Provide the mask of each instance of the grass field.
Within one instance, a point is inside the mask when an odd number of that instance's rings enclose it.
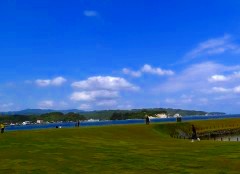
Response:
[[[233,142],[203,141],[191,143],[190,140],[183,140],[170,138],[166,124],[154,124],[152,125],[127,125],[99,127],[91,127],[67,129],[54,129],[31,131],[22,131],[10,132],[0,135],[0,173],[57,173],[129,173],[144,173],[164,173],[197,173],[201,174],[205,172],[211,174],[229,174],[234,173],[238,174],[240,170],[240,142]],[[202,127],[216,124],[216,121],[203,121],[199,122],[194,122],[198,127]],[[233,120],[222,120],[222,124],[227,123],[231,125],[240,121],[235,119]]]

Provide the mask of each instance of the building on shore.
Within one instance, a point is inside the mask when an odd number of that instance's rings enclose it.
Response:
[[[180,114],[176,113],[173,117],[175,118],[182,117]]]
[[[168,118],[167,114],[163,113],[159,114],[155,114],[155,117],[160,118]]]
[[[45,122],[42,120],[37,120],[37,124],[43,124]]]
[[[21,123],[23,124],[21,125],[28,125],[32,123],[29,121],[25,121]]]

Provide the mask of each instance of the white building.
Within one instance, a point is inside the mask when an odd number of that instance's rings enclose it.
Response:
[[[29,125],[30,123],[30,121],[25,121],[21,124],[24,125]]]
[[[180,117],[182,117],[180,114],[176,113],[173,117],[175,118]]]
[[[160,113],[162,114],[156,114],[155,116],[158,118],[168,118],[168,116],[164,113]]]
[[[43,120],[37,120],[37,124],[43,124],[44,123]]]
[[[150,119],[164,118],[168,118],[168,116],[164,113],[160,113],[162,114],[156,114],[153,116],[148,116]],[[146,118],[147,116],[147,115],[145,116]]]

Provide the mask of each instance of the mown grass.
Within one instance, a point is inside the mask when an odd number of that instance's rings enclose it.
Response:
[[[27,131],[7,132],[0,136],[0,173],[95,173],[151,173],[199,173],[207,172],[212,174],[217,173],[239,173],[240,169],[240,146],[239,142],[227,142],[203,141],[191,143],[189,140],[174,139],[169,136],[168,124],[155,124],[151,125],[128,125],[116,126],[94,127],[67,129],[54,129],[31,131]],[[208,124],[208,120],[203,122],[194,122],[197,126]]]

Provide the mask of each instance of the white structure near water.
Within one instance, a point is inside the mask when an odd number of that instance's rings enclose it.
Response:
[[[156,114],[155,116],[158,118],[168,118],[168,116],[164,113],[160,113],[162,114]]]
[[[168,116],[164,113],[160,113],[162,114],[155,114],[155,116],[149,116],[150,119],[163,118],[168,118]]]
[[[30,123],[30,121],[25,121],[21,124],[24,125],[29,125]]]
[[[175,118],[182,117],[180,114],[176,113],[173,117]]]
[[[42,120],[37,120],[37,124],[43,124],[45,122]]]

